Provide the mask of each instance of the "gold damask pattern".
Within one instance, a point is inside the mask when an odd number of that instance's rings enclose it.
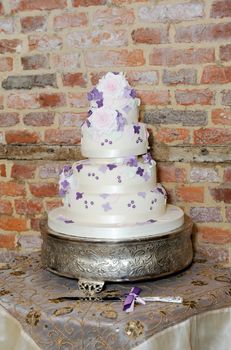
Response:
[[[43,350],[128,350],[143,342],[153,335],[170,326],[180,322],[194,315],[210,310],[231,306],[231,269],[225,269],[202,257],[196,258],[190,268],[176,275],[154,281],[134,283],[107,283],[103,295],[114,295],[127,293],[135,285],[142,288],[141,296],[180,296],[184,298],[183,304],[175,304],[155,302],[144,305],[136,305],[134,312],[128,314],[122,311],[122,301],[85,300],[71,300],[63,297],[80,295],[76,280],[64,278],[42,269],[39,252],[25,256],[12,252],[6,252],[0,254],[0,304],[13,316],[19,321],[24,329],[39,346]]]

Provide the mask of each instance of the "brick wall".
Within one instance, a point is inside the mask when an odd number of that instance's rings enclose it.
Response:
[[[26,249],[39,239],[39,219],[44,211],[60,205],[57,186],[59,170],[64,164],[80,158],[80,126],[86,116],[88,105],[86,93],[105,71],[126,71],[130,83],[135,87],[142,102],[140,118],[147,123],[152,134],[150,138],[153,157],[158,161],[158,177],[169,193],[169,201],[183,207],[195,222],[195,242],[198,249],[214,257],[215,261],[227,264],[231,263],[231,185],[231,166],[230,162],[231,126],[231,0],[182,1],[178,0],[149,1],[143,0],[4,0],[0,2],[0,144],[0,247]]]

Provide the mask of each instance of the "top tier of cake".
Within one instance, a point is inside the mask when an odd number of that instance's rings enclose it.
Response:
[[[90,108],[86,122],[82,125],[81,151],[83,156],[91,158],[104,158],[125,157],[133,155],[140,155],[146,153],[148,148],[148,135],[145,124],[138,122],[138,108],[140,101],[136,96],[135,90],[131,88],[125,78],[123,73],[113,73],[109,72],[101,79],[96,87],[87,95],[90,102]]]

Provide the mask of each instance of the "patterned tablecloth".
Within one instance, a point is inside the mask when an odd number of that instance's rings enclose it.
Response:
[[[63,296],[78,294],[77,281],[55,275],[43,269],[39,253],[33,253],[25,255],[9,252],[0,254],[0,305],[6,309],[12,316],[18,320],[28,335],[44,350],[116,350],[120,349],[129,350],[142,343],[155,334],[194,315],[210,310],[231,306],[231,269],[224,268],[202,257],[196,257],[191,267],[176,275],[154,281],[148,281],[136,283],[120,283],[106,284],[105,291],[116,290],[123,294],[128,292],[135,285],[142,288],[141,296],[153,295],[162,296],[180,296],[184,298],[183,304],[173,304],[156,302],[143,305],[137,305],[132,313],[122,312],[122,301],[81,301],[63,300],[57,299]]]

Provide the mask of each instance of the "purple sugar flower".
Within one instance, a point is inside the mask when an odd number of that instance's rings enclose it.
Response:
[[[117,114],[116,118],[117,124],[117,131],[123,131],[124,129],[124,127],[126,123],[126,119],[124,118],[123,117],[121,113],[117,110]]]
[[[143,176],[143,177],[146,183],[150,178],[150,176],[146,171]]]
[[[77,171],[80,172],[83,167],[83,166],[84,165],[80,164],[76,166]]]
[[[165,193],[162,188],[158,187],[157,186],[157,191],[164,195],[165,195]]]
[[[133,156],[129,158],[127,162],[127,166],[128,165],[132,167],[137,167],[138,163],[137,158],[134,156]]]
[[[139,166],[136,172],[136,174],[137,174],[141,176],[143,176],[144,171],[145,170],[140,167]]]
[[[89,118],[92,114],[93,113],[92,110],[88,110],[88,116]]]
[[[109,170],[114,170],[112,169],[117,168],[117,165],[115,164],[107,164],[107,166]]]
[[[153,160],[150,153],[147,153],[143,155],[144,162],[150,164],[151,165],[153,161]]]
[[[139,134],[140,132],[140,126],[138,125],[133,125],[134,132],[135,134]]]
[[[132,98],[136,98],[136,92],[133,88],[132,90],[131,88],[130,95]]]
[[[126,105],[123,109],[123,110],[127,115],[131,109],[132,108],[128,105]]]
[[[65,197],[66,193],[66,189],[65,191],[62,187],[61,189],[60,187],[59,192],[60,197]]]
[[[103,99],[98,100],[96,101],[98,108],[102,107],[103,105]]]
[[[61,185],[64,190],[68,190],[67,189],[69,186],[70,185],[68,181],[66,180],[65,180],[61,182]]]
[[[87,127],[90,128],[91,124],[89,120],[90,119],[86,119],[85,124],[86,122]]]
[[[67,224],[74,223],[74,221],[70,219],[66,220],[63,221]]]
[[[83,197],[83,193],[77,192],[76,193],[76,200],[78,200],[82,198]]]
[[[111,207],[109,202],[107,202],[101,206],[103,207],[103,208],[105,212],[110,211],[108,210],[112,210],[112,207]]]

